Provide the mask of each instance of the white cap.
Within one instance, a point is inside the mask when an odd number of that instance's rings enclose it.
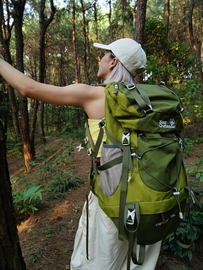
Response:
[[[106,50],[112,51],[112,52],[118,59],[129,72],[134,76],[136,76],[136,74],[142,73],[145,69],[147,59],[146,56],[145,52],[142,48],[141,45],[134,40],[130,38],[124,38],[116,40],[108,45],[97,43],[92,44],[96,47]]]

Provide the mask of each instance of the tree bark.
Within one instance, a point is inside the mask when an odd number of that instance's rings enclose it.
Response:
[[[39,78],[40,82],[44,83],[45,81],[46,73],[45,62],[45,50],[46,52],[45,43],[45,35],[48,27],[52,21],[56,10],[53,3],[53,0],[50,0],[50,10],[46,9],[45,8],[45,4],[46,0],[40,0],[39,3],[39,14],[40,34],[40,71]],[[40,114],[39,125],[40,139],[42,143],[46,143],[44,128],[44,102],[40,102]]]
[[[143,46],[144,40],[144,32],[146,16],[146,12],[147,0],[137,0],[137,4],[136,21],[135,36],[135,40]],[[143,74],[141,74],[136,76],[135,81],[137,83],[142,83],[143,79]]]
[[[80,2],[82,9],[83,26],[82,28],[83,30],[84,44],[83,42],[84,46],[84,49],[83,47],[84,53],[83,60],[84,64],[85,80],[88,85],[89,83],[88,67],[87,64],[87,31],[86,27],[88,22],[87,23],[85,15],[86,11],[86,10],[84,6],[83,0],[80,0]]]
[[[73,50],[75,62],[75,83],[79,83],[79,77],[80,71],[78,57],[76,45],[76,21],[75,23],[76,17],[76,13],[75,0],[72,0],[72,34]]]
[[[170,0],[164,0],[164,24],[168,27],[169,27],[169,23],[170,19],[169,21],[170,17]]]
[[[11,13],[9,8],[9,4],[6,0],[5,6],[6,4],[6,9],[3,9],[3,1],[1,1],[0,6],[0,20],[2,24],[1,30],[0,33],[0,41],[2,44],[4,48],[5,52],[5,58],[8,63],[12,64],[11,56],[9,48],[11,36],[11,32],[13,27],[13,24],[10,19],[11,17]],[[18,110],[16,100],[14,93],[14,90],[9,84],[7,89],[10,103],[11,107],[13,124],[14,126],[16,141],[19,141],[20,135],[21,135],[19,123],[18,118]]]
[[[14,13],[13,11],[14,19],[15,32],[16,48],[16,65],[17,69],[24,73],[23,58],[23,50],[24,46],[23,39],[22,27],[23,23],[23,16],[25,4],[26,0],[20,0],[16,1],[13,1],[14,7]],[[29,124],[28,105],[27,98],[23,97],[20,93],[19,96],[19,106],[21,123],[22,135],[23,149],[24,161],[27,172],[31,169],[30,164],[31,161],[33,157],[31,150],[31,146],[29,130]]]
[[[113,40],[113,35],[112,20],[112,1],[110,0],[108,2],[109,10],[108,15],[109,27],[110,31],[109,29],[110,33],[110,40]]]
[[[0,170],[0,215],[1,219],[0,226],[0,270],[26,270],[26,266],[23,258],[18,236],[17,225],[14,207],[12,199],[12,193],[10,180],[9,176],[8,167],[6,156],[5,136],[2,122],[0,121]]]
[[[193,13],[195,5],[195,4],[194,0],[190,0],[189,17],[189,25],[188,23],[189,30],[189,34],[191,45],[195,58],[197,67],[199,74],[199,79],[201,83],[201,90],[202,88],[203,89],[203,74],[202,67],[201,54],[202,41],[202,36],[200,33],[198,37],[198,32],[201,32],[197,30],[196,31],[196,35],[195,35],[193,27],[194,22],[193,21]],[[203,94],[203,90],[202,92]]]

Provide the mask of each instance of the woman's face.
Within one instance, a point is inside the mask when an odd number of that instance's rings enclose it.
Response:
[[[111,51],[105,51],[105,53],[102,59],[101,58],[99,69],[97,74],[98,78],[105,80],[108,77],[112,70],[115,65],[114,63],[115,58],[112,58],[111,55]]]

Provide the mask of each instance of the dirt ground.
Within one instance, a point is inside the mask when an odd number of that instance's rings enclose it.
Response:
[[[21,247],[24,259],[29,270],[36,270],[40,269],[47,270],[68,270],[69,268],[71,254],[73,249],[74,239],[82,209],[85,199],[87,187],[87,177],[90,166],[90,159],[87,155],[85,150],[78,152],[76,149],[67,160],[66,169],[71,169],[76,177],[82,178],[85,182],[78,187],[73,188],[69,191],[65,192],[59,199],[51,199],[44,202],[40,205],[38,211],[27,216],[18,217],[18,229]],[[201,240],[191,263],[187,259],[182,259],[173,256],[170,252],[161,253],[156,270],[177,270],[181,269],[192,270],[199,270],[203,269],[203,245]],[[23,174],[28,181],[34,181],[41,164],[34,166],[30,173],[25,173],[23,165],[23,161],[16,162],[16,159],[8,159],[9,170],[13,185],[15,185],[16,177]],[[61,144],[61,140],[49,141],[50,147],[55,150],[55,153],[62,153],[64,150]],[[193,149],[193,154],[186,161],[188,163],[195,159],[198,153],[202,153],[203,145],[199,146]],[[98,268],[93,270],[103,270]]]

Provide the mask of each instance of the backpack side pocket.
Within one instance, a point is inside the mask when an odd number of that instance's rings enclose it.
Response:
[[[119,158],[123,156],[122,155],[122,150],[115,145],[103,144],[101,157],[100,159],[100,163],[101,167],[106,165],[107,168],[100,171],[100,181],[99,186],[100,188],[106,196],[111,196],[114,194],[118,187],[120,182],[122,170],[122,158],[120,159],[121,161],[119,161]],[[116,164],[110,165],[110,162],[112,162],[115,160]],[[119,163],[117,163],[117,159],[118,161]]]

